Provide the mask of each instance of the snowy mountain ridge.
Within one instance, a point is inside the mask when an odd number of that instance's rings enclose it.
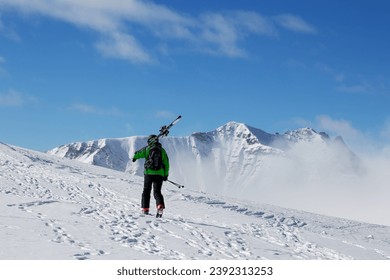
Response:
[[[122,260],[127,259],[211,259],[253,259],[390,259],[390,227],[370,224],[319,215],[258,203],[233,199],[165,185],[164,190],[167,208],[162,219],[141,215],[139,209],[143,181],[141,177],[50,155],[0,143],[0,259],[6,260],[57,259],[67,260],[104,259]]]
[[[330,138],[325,134],[318,134],[313,129],[307,128],[287,132],[283,135],[275,134],[270,134],[264,131],[236,122],[230,122],[210,132],[198,132],[186,137],[168,137],[161,140],[167,148],[167,150],[178,151],[191,148],[193,153],[197,156],[208,155],[216,145],[229,144],[230,148],[248,148],[250,147],[256,149],[262,148],[262,153],[272,153],[279,154],[284,143],[284,149],[290,144],[302,141],[310,142],[323,140]],[[128,171],[128,164],[134,152],[145,145],[147,137],[137,136],[113,139],[102,139],[84,142],[77,142],[60,146],[48,151],[49,154],[57,155],[61,157],[78,160],[82,162],[102,166],[121,171]],[[182,147],[169,148],[174,144]],[[233,143],[237,147],[231,147]]]
[[[349,169],[353,169],[354,160],[352,153],[343,142],[333,140],[325,133],[318,133],[310,128],[304,128],[280,134],[271,134],[259,129],[238,122],[230,122],[210,132],[198,132],[186,137],[172,137],[162,138],[161,141],[170,158],[171,166],[171,177],[185,184],[195,185],[198,190],[220,193],[236,192],[243,186],[250,184],[261,172],[269,168],[269,163],[276,157],[285,157],[287,152],[293,147],[299,145],[307,145],[311,147],[316,147],[319,153],[328,154],[337,147],[337,152],[333,152],[335,156],[341,156]],[[72,143],[52,149],[48,153],[59,157],[72,159],[91,164],[139,175],[143,175],[143,162],[138,160],[135,164],[131,160],[134,152],[146,144],[146,137],[133,136],[119,139],[102,139],[93,141]]]

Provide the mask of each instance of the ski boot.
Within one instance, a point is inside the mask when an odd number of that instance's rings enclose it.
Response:
[[[161,204],[160,203],[157,207],[157,211],[156,218],[161,218],[163,214],[163,212],[164,206]]]

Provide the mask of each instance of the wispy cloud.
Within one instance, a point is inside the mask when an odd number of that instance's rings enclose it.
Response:
[[[12,89],[11,89],[4,93],[0,93],[0,106],[7,107],[21,107],[28,103],[35,102],[37,99],[35,97],[26,95]]]
[[[132,35],[120,33],[114,33],[109,35],[101,41],[96,44],[97,49],[105,56],[109,57],[122,59],[132,61],[132,62],[147,63],[151,62],[152,60],[151,56],[142,48],[137,41]]]
[[[4,77],[7,76],[7,72],[2,66],[2,64],[4,64],[6,60],[5,59],[4,57],[0,56],[0,77]]]
[[[357,154],[358,158],[345,157],[345,150],[334,146],[325,153],[313,142],[309,145],[301,143],[286,152],[286,157],[279,158],[271,161],[265,172],[255,179],[257,187],[268,186],[271,180],[273,185],[262,199],[271,203],[275,203],[274,199],[279,193],[289,194],[276,203],[284,206],[293,207],[334,215],[342,213],[356,219],[368,219],[372,222],[389,224],[389,217],[379,213],[389,212],[388,198],[390,194],[388,183],[390,179],[388,168],[390,164],[390,150],[388,140],[378,144],[378,131],[372,131],[370,127],[366,131],[357,129],[349,120],[323,115],[313,121],[315,125],[329,133],[340,134],[353,152]],[[372,206],[365,207],[364,216],[354,216],[368,200]],[[326,209],[321,207],[317,208],[318,205],[326,205],[329,200],[336,200],[330,209]],[[389,122],[383,130],[384,136],[389,136]],[[288,176],[275,176],[275,174],[288,174]],[[276,170],[273,175],[271,170]],[[292,200],[295,205],[291,204]]]
[[[299,117],[294,118],[292,122],[297,125],[301,127],[311,127],[330,134],[336,136],[341,136],[346,137],[351,139],[360,137],[362,133],[354,127],[350,121],[342,119],[335,119],[328,115],[317,115],[314,121]]]
[[[173,12],[161,5],[158,5],[148,1],[132,0],[103,0],[99,1],[91,0],[85,0],[81,1],[71,0],[44,1],[40,0],[0,0],[0,7],[16,8],[25,13],[36,14],[50,17],[67,22],[82,28],[90,29],[96,31],[102,35],[103,40],[96,44],[98,50],[105,55],[129,60],[133,62],[150,62],[150,58],[142,44],[128,31],[128,23],[132,24],[134,28],[155,28],[173,25],[183,25],[182,21],[187,22],[185,18]],[[110,43],[114,43],[113,47],[108,47]]]
[[[364,76],[355,74],[350,72],[340,71],[336,70],[332,67],[326,64],[321,63],[317,63],[316,68],[320,71],[330,76],[335,83],[334,88],[337,91],[342,93],[357,94],[387,94],[388,92],[386,85],[379,82],[374,82],[369,79],[365,78]]]
[[[338,91],[346,93],[370,93],[371,91],[371,87],[367,84],[356,84],[354,85],[341,85],[336,88]]]
[[[361,137],[361,132],[355,128],[353,126],[349,121],[341,119],[336,119],[329,117],[331,116],[323,115],[319,115],[321,116],[317,116],[318,127],[321,129],[334,134],[343,136],[352,139]]]
[[[269,19],[254,12],[237,11],[239,12],[217,13],[207,13],[200,16],[199,27],[200,25],[200,42],[204,47],[212,53],[220,54],[231,57],[239,57],[245,55],[245,50],[239,47],[239,42],[249,35],[255,35],[276,36],[277,32],[273,23]]]
[[[326,64],[322,63],[316,63],[315,67],[320,71],[332,77],[334,81],[338,82],[342,82],[345,80],[346,76],[343,72],[337,71],[333,68]]]
[[[283,14],[275,17],[275,19],[276,23],[285,28],[291,31],[302,33],[313,34],[317,33],[317,32],[316,28],[304,20],[300,17],[296,15],[288,14]]]
[[[54,1],[32,0],[0,0],[0,7],[7,8],[15,8],[24,13],[36,14],[51,17],[55,19],[64,21],[82,28],[93,30],[101,34],[101,40],[95,43],[96,49],[105,56],[128,60],[134,63],[154,63],[153,53],[157,48],[149,48],[145,44],[151,40],[143,41],[144,35],[151,35],[156,42],[154,46],[162,43],[166,46],[182,43],[193,50],[231,57],[241,57],[246,55],[246,50],[239,44],[249,36],[277,36],[277,25],[294,32],[305,33],[315,33],[316,29],[311,25],[298,16],[287,14],[274,17],[261,15],[255,12],[247,11],[240,11],[205,13],[196,16],[191,16],[150,1],[132,0],[85,0],[81,1],[73,0],[58,0]]]
[[[306,120],[306,124],[319,130],[327,133],[333,136],[341,136],[352,149],[360,155],[369,155],[373,153],[380,153],[384,151],[387,151],[390,159],[390,148],[389,144],[390,136],[390,117],[383,123],[379,123],[375,126],[366,128],[365,130],[359,129],[350,121],[346,119],[337,118],[327,115],[319,115],[313,122]]]
[[[7,27],[0,18],[0,36],[4,36],[9,39],[13,41],[20,41],[20,38],[15,31]],[[2,1],[0,1],[0,8],[2,4]],[[0,15],[1,17],[1,13]]]
[[[21,106],[24,102],[21,94],[20,93],[13,90],[11,90],[5,93],[1,94],[0,95],[0,106],[10,106],[14,107],[17,106]]]
[[[203,29],[201,35],[202,36],[204,45],[207,45],[206,49],[207,49],[212,53],[221,53],[230,56],[241,56],[245,53],[237,46],[238,35],[237,32],[236,27],[233,22],[230,21],[225,17],[220,14],[208,14],[202,16]]]
[[[365,130],[359,129],[349,120],[340,118],[336,118],[328,115],[317,115],[314,121],[301,118],[297,118],[292,121],[299,126],[312,127],[319,131],[324,131],[333,137],[337,136],[341,136],[347,144],[352,150],[360,155],[367,155],[384,151],[388,151],[390,156],[390,146],[388,145],[390,138],[390,116],[384,124],[378,124],[374,127],[369,127]]]
[[[87,114],[100,115],[111,116],[118,117],[122,117],[126,115],[125,113],[114,107],[108,108],[103,108],[92,105],[80,103],[76,103],[67,108],[74,111],[76,111]]]

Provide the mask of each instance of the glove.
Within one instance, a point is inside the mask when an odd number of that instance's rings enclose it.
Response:
[[[163,179],[163,181],[167,181],[168,180],[168,176],[164,176]]]
[[[133,158],[132,161],[133,162],[134,162],[138,159]]]

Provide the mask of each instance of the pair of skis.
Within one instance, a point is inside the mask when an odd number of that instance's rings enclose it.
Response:
[[[174,125],[181,119],[181,115],[177,117],[172,123],[167,126],[163,126],[160,130],[160,132],[158,136],[157,135],[157,139],[158,139],[163,136],[167,136],[169,133],[169,129]]]
[[[176,124],[181,119],[181,115],[177,117],[173,122],[166,126],[165,125],[161,127],[161,128],[158,135],[146,146],[142,148],[137,151],[138,152],[150,146],[153,146],[154,143],[158,141],[161,137],[165,137],[168,136],[170,128]]]
[[[163,126],[160,130],[160,134],[157,136],[157,140],[160,138],[158,137],[167,136],[169,133],[169,129],[174,125],[181,119],[181,115],[177,117],[172,123],[167,126]],[[184,188],[184,185],[181,185],[170,180],[166,180],[169,182],[174,185],[180,189],[180,188]]]

